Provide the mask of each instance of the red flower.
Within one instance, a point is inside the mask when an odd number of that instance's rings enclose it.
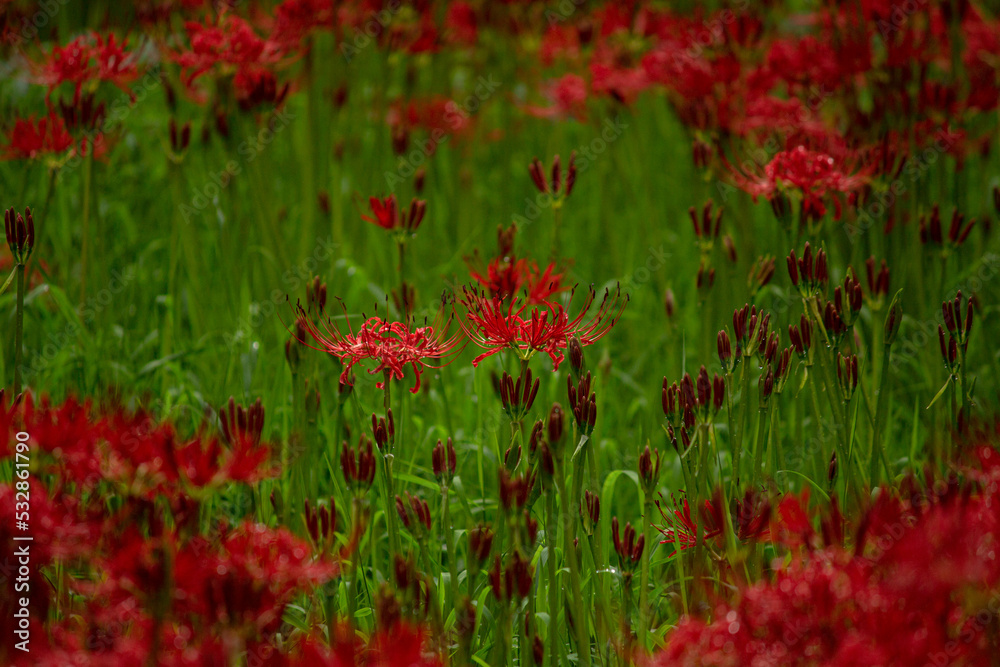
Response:
[[[657,506],[667,525],[659,529],[665,539],[661,540],[661,544],[673,544],[675,549],[671,556],[686,549],[695,547],[697,543],[698,527],[696,520],[692,518],[688,501],[685,496],[679,504],[675,502],[675,508],[669,512],[674,516],[669,518],[658,502]],[[720,523],[714,523],[715,510],[710,502],[706,500],[703,509],[704,524],[702,535],[702,544],[722,535],[723,531]]]
[[[16,120],[14,126],[7,134],[7,144],[3,151],[3,159],[35,159],[47,154],[59,156],[73,148],[73,140],[66,128],[63,119],[51,112],[49,115],[36,120],[32,118]]]
[[[334,323],[332,318],[318,326],[308,318],[300,303],[297,307],[298,323],[320,347],[314,347],[304,340],[299,340],[304,344],[337,357],[345,365],[339,381],[345,384],[354,384],[350,372],[356,364],[366,360],[373,360],[378,364],[367,372],[371,374],[385,373],[389,379],[403,380],[405,367],[410,365],[416,376],[415,386],[410,390],[413,394],[419,391],[422,371],[426,368],[437,368],[428,364],[427,360],[444,359],[456,352],[460,342],[458,336],[446,337],[447,323],[435,330],[433,326],[417,327],[412,330],[404,323],[387,321],[377,316],[368,318],[356,333],[351,328],[348,320],[348,333],[343,333]],[[380,380],[376,386],[380,388],[384,386]]]
[[[467,312],[467,321],[458,320],[469,339],[487,351],[473,359],[474,367],[484,359],[507,349],[514,350],[521,359],[529,359],[535,352],[543,352],[549,355],[555,371],[562,360],[570,337],[577,336],[582,345],[589,345],[600,339],[616,324],[628,301],[628,295],[623,296],[618,288],[613,294],[607,289],[597,310],[591,317],[587,317],[596,295],[591,287],[587,298],[576,317],[571,320],[562,305],[545,302],[533,307],[515,297],[506,301],[497,296],[488,297],[477,290],[466,287],[461,301]]]
[[[542,304],[558,293],[569,289],[561,285],[562,273],[556,273],[555,264],[550,264],[540,275],[538,265],[532,261],[521,259],[509,259],[496,257],[486,266],[485,271],[473,268],[470,261],[470,276],[494,296],[504,300],[525,290],[526,302],[530,304]]]
[[[188,50],[170,53],[170,57],[182,67],[182,78],[187,86],[191,86],[195,80],[214,68],[218,68],[220,74],[229,75],[246,68],[266,68],[278,64],[285,54],[281,44],[260,37],[246,21],[229,13],[221,19],[218,25],[205,25],[189,21],[185,25],[191,45]]]
[[[275,9],[274,24],[271,36],[272,40],[289,50],[298,48],[302,41],[314,31],[322,29],[327,30],[334,28],[334,3],[330,0],[285,0]]]
[[[114,34],[103,36],[97,33],[81,35],[64,46],[56,46],[43,62],[35,64],[37,82],[50,88],[50,92],[63,83],[72,83],[74,87],[74,100],[78,100],[83,85],[90,81],[107,81],[127,92],[127,85],[139,77],[139,70],[133,53],[125,51],[127,39],[117,43]]]
[[[444,25],[446,34],[451,42],[467,46],[472,46],[476,44],[478,35],[475,10],[471,4],[462,0],[458,0],[449,4]]]
[[[237,103],[245,112],[262,105],[278,107],[283,103],[291,86],[287,83],[279,87],[274,73],[269,69],[261,67],[248,67],[239,69],[233,80]]]
[[[361,215],[362,219],[390,231],[397,231],[411,234],[417,230],[426,213],[426,201],[413,199],[407,212],[401,215],[397,202],[396,196],[393,194],[382,199],[371,197],[369,202],[373,216]]]
[[[550,264],[542,274],[536,262],[517,258],[514,251],[514,243],[517,230],[516,224],[506,229],[498,225],[498,247],[497,256],[485,266],[477,251],[470,257],[465,258],[471,277],[475,280],[493,296],[505,300],[509,297],[517,295],[524,290],[527,303],[531,305],[542,304],[558,293],[567,290],[566,286],[561,285],[562,273],[558,273],[555,264]],[[548,184],[543,182],[547,189]]]
[[[801,198],[803,210],[811,219],[820,219],[827,211],[823,200],[830,194],[848,194],[857,190],[868,181],[866,172],[846,173],[841,170],[845,167],[828,154],[810,150],[801,144],[791,149],[780,152],[764,167],[763,174],[756,177],[746,176],[732,169],[737,185],[755,198],[763,196],[770,201],[780,193],[789,190],[795,191]]]
[[[562,77],[549,83],[544,92],[550,103],[548,107],[529,106],[524,109],[531,115],[541,118],[571,117],[582,121],[586,116],[586,102],[589,94],[587,81],[575,74],[567,74]]]

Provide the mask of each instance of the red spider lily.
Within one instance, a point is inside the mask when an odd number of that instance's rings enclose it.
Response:
[[[504,300],[519,293],[524,290],[526,302],[533,305],[545,303],[554,295],[570,288],[561,284],[563,274],[558,272],[554,263],[547,266],[544,272],[540,273],[538,265],[533,261],[522,259],[509,259],[496,257],[483,270],[474,268],[471,260],[466,260],[470,270],[470,276],[494,296]]]
[[[835,504],[820,517],[824,540],[818,541],[804,497],[787,496],[780,505],[776,524],[778,541],[792,551],[773,576],[749,586],[738,586],[728,600],[719,600],[711,620],[685,619],[666,639],[666,647],[650,665],[806,665],[883,664],[914,665],[937,664],[989,664],[996,650],[988,629],[994,603],[987,600],[1000,583],[1000,568],[991,556],[1000,522],[994,506],[997,500],[995,449],[989,446],[977,452],[986,459],[979,480],[991,482],[962,488],[957,481],[923,484],[909,478],[897,490],[885,489],[850,527],[854,537],[852,549],[844,548],[843,518]]]
[[[749,489],[742,499],[736,501],[733,512],[733,525],[736,539],[741,542],[756,540],[767,540],[770,536],[771,505],[769,499]],[[668,513],[674,516],[669,516],[657,502],[657,506],[667,523],[666,527],[658,528],[664,537],[660,544],[670,543],[675,546],[675,553],[696,546],[698,525],[692,517],[687,498],[683,498],[680,504],[674,502],[675,508]],[[717,488],[712,501],[706,500],[701,508],[702,530],[702,544],[724,537],[726,522],[722,512],[726,511],[721,489]]]
[[[307,38],[313,31],[333,29],[335,22],[335,10],[333,0],[285,0],[275,10],[274,23],[271,35],[271,40],[289,50],[298,48],[303,40]]]
[[[465,46],[474,46],[477,42],[478,34],[475,9],[472,4],[462,0],[458,0],[449,4],[444,24],[445,34],[450,43]]]
[[[237,102],[241,109],[247,111],[263,105],[279,108],[284,101],[290,89],[290,84],[279,85],[274,73],[269,69],[261,67],[248,67],[239,69],[234,78],[233,83]]]
[[[238,437],[231,447],[225,447],[217,439],[196,437],[188,440],[181,439],[169,423],[158,424],[146,413],[130,414],[118,409],[97,416],[89,403],[80,404],[70,397],[60,407],[53,406],[45,397],[37,406],[29,396],[25,401],[22,428],[31,434],[34,445],[46,455],[39,462],[41,468],[66,484],[73,484],[77,489],[90,490],[102,482],[111,483],[128,496],[151,499],[161,494],[175,500],[194,488],[203,489],[232,481],[255,482],[273,473],[269,465],[271,454],[269,446]]]
[[[6,137],[6,145],[2,152],[3,159],[36,159],[46,155],[61,157],[73,148],[73,139],[67,130],[63,119],[51,112],[48,116],[39,118],[17,119]]]
[[[657,506],[667,525],[659,529],[664,537],[660,544],[673,544],[675,549],[671,556],[675,555],[679,551],[695,547],[697,543],[698,527],[696,520],[692,518],[688,500],[685,496],[679,504],[675,503],[675,508],[669,512],[674,516],[669,518],[657,501]],[[721,535],[723,531],[721,524],[708,525],[715,512],[710,501],[705,500],[704,504],[703,513],[706,520],[702,535],[702,544]]]
[[[372,216],[362,215],[362,219],[389,231],[411,234],[418,229],[426,213],[426,201],[413,199],[407,212],[401,214],[397,201],[396,196],[393,194],[381,199],[372,196],[369,200]]]
[[[405,132],[418,128],[426,130],[430,135],[423,145],[428,155],[433,155],[438,145],[448,140],[448,136],[465,134],[472,126],[473,115],[461,107],[453,100],[443,97],[435,97],[411,99],[397,99],[391,104],[386,116],[386,123],[394,128],[399,128]]]
[[[515,255],[514,248],[517,226],[513,225],[505,229],[498,225],[498,255],[484,267],[477,250],[471,257],[464,258],[472,277],[493,296],[505,300],[523,291],[528,304],[537,305],[547,302],[553,295],[568,290],[566,286],[561,285],[563,274],[558,272],[555,263],[549,265],[544,272],[540,272],[537,263],[532,260],[520,259]],[[533,178],[537,175],[540,183],[542,176],[535,166],[532,170]],[[556,173],[561,176],[556,163]]]
[[[568,74],[551,82],[544,91],[550,102],[549,106],[525,106],[525,111],[531,115],[541,118],[550,118],[571,117],[582,121],[586,116],[586,102],[589,96],[588,85],[585,79],[575,74]]]
[[[606,289],[600,305],[592,317],[586,318],[597,295],[590,287],[586,300],[576,317],[571,320],[562,305],[545,302],[534,307],[515,297],[505,302],[496,296],[489,297],[474,288],[466,287],[461,301],[467,312],[466,321],[459,319],[460,325],[469,339],[487,351],[472,360],[475,367],[483,360],[506,349],[514,350],[522,359],[529,359],[536,351],[548,354],[556,371],[563,358],[570,338],[576,336],[584,346],[592,344],[604,336],[616,324],[629,300],[628,295],[622,295],[618,287],[613,293]]]
[[[106,81],[129,93],[127,85],[139,77],[139,70],[134,54],[126,51],[128,39],[118,42],[113,34],[103,36],[97,32],[86,35],[81,35],[64,46],[55,46],[43,61],[33,65],[37,82],[48,87],[50,93],[63,83],[72,83],[74,87],[74,102],[79,101],[83,85],[92,81]]]
[[[848,194],[855,191],[868,181],[868,175],[863,172],[848,174],[841,170],[832,156],[800,146],[780,152],[764,167],[763,174],[757,177],[747,176],[732,170],[737,185],[755,198],[763,196],[770,201],[783,192],[789,190],[796,192],[801,198],[804,219],[817,220],[826,214],[826,207],[823,201],[828,194],[835,193]],[[835,201],[837,213],[839,219],[839,203]]]
[[[369,374],[385,373],[389,379],[403,380],[405,367],[410,365],[416,376],[415,386],[410,390],[413,394],[419,392],[422,371],[426,368],[440,368],[425,363],[429,360],[448,358],[458,351],[461,342],[459,336],[447,337],[448,322],[436,330],[433,326],[416,327],[411,331],[408,325],[400,322],[390,322],[378,316],[369,317],[355,333],[348,319],[348,333],[343,333],[330,319],[318,325],[309,319],[300,303],[297,307],[297,322],[320,347],[311,346],[304,339],[299,342],[337,357],[345,365],[339,381],[344,384],[353,384],[351,371],[355,365],[365,360],[377,361],[376,367],[369,370]],[[382,381],[375,384],[379,388],[384,388]]]
[[[219,20],[218,25],[201,24],[196,22],[187,22],[185,26],[190,42],[190,48],[184,51],[170,52],[170,56],[182,69],[182,79],[189,88],[199,77],[216,68],[223,75],[230,75],[243,70],[267,68],[277,65],[286,55],[280,44],[259,36],[249,23],[235,15],[227,14]]]
[[[165,591],[171,596],[170,615],[179,620],[195,620],[198,631],[216,635],[229,630],[250,637],[271,636],[279,629],[284,608],[296,594],[308,591],[339,574],[336,563],[314,557],[310,545],[283,529],[273,529],[260,524],[247,522],[231,529],[224,527],[211,536],[198,536],[184,541],[174,533],[164,532],[161,536],[144,538],[137,529],[131,527],[119,538],[117,547],[103,565],[109,577],[87,588],[111,610],[122,605],[134,607],[137,601],[152,609]],[[172,572],[163,569],[167,562],[172,563]]]

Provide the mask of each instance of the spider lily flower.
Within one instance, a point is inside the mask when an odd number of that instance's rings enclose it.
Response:
[[[597,311],[588,317],[597,294],[592,287],[577,315],[571,319],[562,305],[547,302],[533,306],[518,298],[513,298],[506,302],[496,296],[490,297],[478,289],[465,286],[461,303],[466,311],[466,318],[457,320],[469,340],[486,351],[473,360],[473,366],[477,366],[481,361],[506,349],[513,350],[521,360],[530,359],[537,351],[547,354],[553,362],[553,370],[557,370],[563,359],[570,337],[577,336],[582,347],[592,344],[608,333],[618,321],[629,299],[616,287],[615,291],[606,290]]]
[[[137,79],[140,74],[134,52],[127,52],[128,40],[117,41],[114,34],[104,36],[96,32],[80,36],[63,46],[55,46],[43,61],[32,64],[36,82],[49,88],[49,95],[62,84],[69,83],[74,86],[73,103],[79,102],[84,85],[93,82],[109,82],[132,96],[127,84]]]
[[[335,501],[331,496],[328,504],[320,505],[314,509],[308,498],[304,502],[304,517],[308,534],[314,546],[321,548],[324,552],[328,550],[335,540],[335,535],[337,524],[337,517]]]
[[[504,372],[500,384],[501,399],[504,411],[512,421],[517,422],[523,419],[531,409],[540,385],[540,378],[533,378],[530,368],[515,381],[508,373]]]
[[[16,212],[13,207],[5,211],[5,228],[6,240],[17,265],[24,265],[30,257],[34,246],[35,231],[31,209],[26,207],[24,216]]]
[[[405,491],[406,503],[400,495],[395,497],[395,507],[404,526],[413,534],[415,539],[419,542],[431,531],[431,517],[428,503],[424,500]]]
[[[389,231],[405,234],[413,234],[421,224],[426,212],[426,201],[416,199],[412,200],[409,208],[405,213],[401,213],[395,195],[393,194],[381,199],[371,196],[369,203],[372,212],[372,216],[362,215],[362,219]]]
[[[751,195],[755,199],[763,195],[770,203],[784,194],[793,193],[799,197],[801,209],[800,216],[803,223],[820,220],[827,212],[825,201],[835,194],[848,195],[855,192],[868,181],[868,167],[850,174],[850,165],[840,164],[830,155],[809,149],[801,144],[791,149],[780,152],[764,167],[763,173],[755,176],[744,174],[730,167],[736,185]],[[835,219],[840,218],[840,200],[833,199],[836,210]]]
[[[301,343],[336,357],[345,365],[339,381],[343,384],[353,384],[351,372],[354,366],[363,361],[370,360],[377,362],[375,367],[369,370],[369,374],[385,373],[387,379],[403,380],[405,367],[411,367],[417,379],[410,393],[417,393],[420,388],[422,371],[426,368],[440,368],[426,363],[431,360],[447,359],[461,349],[459,335],[447,337],[448,322],[440,329],[430,326],[410,328],[406,323],[388,321],[378,316],[369,317],[356,332],[351,329],[349,319],[347,334],[340,330],[331,318],[318,324],[310,320],[300,302],[296,307],[297,321],[316,345],[309,344],[304,337],[299,339]],[[375,385],[382,389],[385,384],[381,381]]]
[[[688,500],[685,496],[680,503],[674,500],[675,507],[670,512],[670,518],[657,499],[656,505],[667,525],[658,529],[664,537],[660,544],[674,544],[674,551],[670,554],[671,558],[677,553],[697,545],[698,526],[696,520],[692,518]],[[723,534],[722,528],[718,524],[710,526],[710,521],[706,520],[701,541],[707,542]],[[715,512],[710,503],[707,499],[704,503],[704,513],[706,519]]]
[[[376,462],[371,441],[362,433],[357,448],[351,448],[345,440],[342,444],[342,450],[340,460],[341,469],[346,483],[357,494],[362,495],[368,491],[374,480],[376,469]]]
[[[450,483],[455,473],[457,465],[457,455],[453,443],[452,438],[448,437],[446,447],[439,438],[432,452],[432,467],[435,477],[441,482],[445,482]]]
[[[838,314],[847,328],[852,327],[860,313],[863,299],[863,295],[860,282],[852,271],[846,276],[843,285],[843,289],[839,286],[835,288],[833,302]]]
[[[775,260],[773,256],[768,255],[757,258],[752,266],[748,277],[747,284],[750,291],[750,297],[752,301],[760,291],[770,282],[774,275],[775,271]]]
[[[505,300],[524,291],[528,304],[540,304],[549,300],[555,294],[565,291],[569,288],[561,284],[563,274],[557,271],[556,263],[550,263],[544,271],[540,271],[538,264],[532,260],[517,258],[514,249],[514,242],[517,231],[517,225],[513,223],[507,230],[498,224],[498,255],[485,266],[477,251],[470,257],[464,258],[471,277],[492,295]]]
[[[216,25],[187,22],[185,28],[190,46],[185,49],[167,52],[168,57],[180,66],[182,82],[191,89],[197,79],[214,70],[223,76],[230,76],[239,72],[276,66],[287,56],[282,44],[260,37],[248,22],[233,14],[226,14],[220,17]]]
[[[219,416],[224,439],[230,446],[235,446],[245,441],[251,446],[255,447],[259,445],[262,437],[264,421],[264,408],[260,398],[247,409],[236,405],[234,398],[230,397],[227,406],[219,410]]]
[[[18,159],[35,160],[47,155],[58,163],[70,155],[74,145],[74,140],[67,130],[64,120],[53,112],[46,116],[38,118],[17,119],[7,135],[4,148],[0,152],[3,159]]]
[[[551,181],[547,183],[544,173],[544,167],[536,156],[529,165],[529,173],[534,184],[540,193],[554,195],[560,202],[571,194],[575,183],[577,172],[575,162],[576,154],[574,150],[571,154],[565,176],[564,182],[559,154],[554,156],[551,169]],[[565,182],[565,189],[562,188]]]
[[[965,242],[975,224],[975,219],[970,220],[968,224],[964,224],[965,216],[956,209],[953,214],[946,236],[943,231],[939,205],[935,203],[929,216],[921,216],[919,223],[919,236],[922,244],[930,244],[943,247],[949,250],[957,249]]]
[[[811,335],[812,325],[809,319],[805,315],[801,315],[800,325],[789,325],[789,337],[792,347],[801,360],[808,360],[809,352],[811,345]]]
[[[618,557],[620,566],[625,573],[627,583],[641,559],[645,544],[645,535],[637,535],[636,530],[627,522],[623,531],[619,532],[619,523],[617,517],[612,517],[612,529],[613,547]]]
[[[581,433],[589,436],[593,431],[596,421],[596,394],[590,391],[591,387],[591,375],[589,370],[586,375],[580,378],[578,383],[574,384],[572,377],[567,377],[569,404],[579,429]]]
[[[885,259],[882,259],[878,272],[876,269],[875,258],[872,256],[865,261],[868,290],[866,296],[871,308],[875,310],[880,309],[884,298],[888,293],[890,285],[890,272]]]
[[[836,357],[837,375],[844,402],[849,402],[857,388],[859,376],[858,375],[858,363],[857,356],[853,354],[843,355],[838,352]]]
[[[942,303],[942,310],[944,326],[939,326],[939,339],[942,356],[949,371],[953,376],[958,373],[965,359],[969,338],[974,317],[974,310],[972,298],[965,300],[960,290],[953,300],[948,300]],[[965,306],[965,315],[963,321],[963,302]],[[946,329],[948,336],[946,342],[945,333]]]
[[[806,242],[801,259],[797,257],[794,248],[787,257],[787,267],[792,284],[798,289],[801,295],[805,298],[824,291],[829,278],[826,253],[822,248],[817,252],[814,258],[810,244]]]

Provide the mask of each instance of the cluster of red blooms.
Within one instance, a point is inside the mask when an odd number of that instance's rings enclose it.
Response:
[[[535,352],[544,352],[552,361],[554,369],[558,369],[570,339],[575,336],[583,346],[592,344],[604,336],[618,321],[628,301],[628,295],[623,295],[618,287],[613,292],[607,288],[595,313],[588,317],[596,296],[594,289],[590,287],[586,300],[575,317],[571,319],[564,306],[547,301],[535,307],[517,298],[504,300],[496,296],[490,297],[475,289],[466,287],[461,302],[467,311],[466,320],[458,319],[468,339],[486,351],[473,360],[474,367],[486,358],[506,350],[513,350],[523,359],[530,358]]]
[[[33,536],[30,609],[33,619],[64,618],[46,623],[46,632],[32,637],[30,660],[13,648],[16,599],[7,595],[0,600],[4,638],[0,643],[0,660],[31,665],[143,665],[155,656],[157,665],[228,664],[251,655],[263,665],[309,664],[339,666],[373,664],[438,665],[437,659],[425,657],[423,632],[406,625],[386,626],[365,643],[346,631],[328,640],[308,633],[290,643],[281,617],[292,599],[339,575],[339,564],[324,547],[337,523],[335,507],[305,508],[312,545],[286,531],[250,522],[204,525],[198,509],[205,485],[227,482],[254,482],[269,473],[268,449],[261,445],[264,411],[259,402],[245,409],[231,401],[220,413],[224,447],[217,438],[201,435],[190,441],[179,438],[172,427],[113,406],[100,412],[71,400],[58,407],[26,396],[18,406],[8,406],[0,394],[0,461],[12,455],[13,432],[27,431],[38,465],[29,484]],[[15,491],[13,484],[0,484],[0,512],[14,517]],[[12,521],[0,526],[0,545],[12,554],[18,544]],[[62,578],[60,597],[46,580],[55,567],[72,569],[74,576]],[[108,489],[114,489],[119,502],[106,503]]]
[[[569,289],[561,283],[564,274],[557,272],[556,264],[550,263],[542,272],[535,261],[518,257],[513,249],[517,230],[516,224],[506,229],[498,225],[498,254],[484,266],[478,252],[466,260],[472,278],[493,297],[505,301],[513,297],[523,294],[526,303],[533,305],[541,304],[549,300],[555,295]]]
[[[229,427],[226,445],[216,436],[204,435],[183,439],[169,423],[158,423],[148,414],[114,410],[95,416],[93,407],[88,403],[80,404],[71,398],[58,407],[43,398],[37,405],[30,395],[24,399],[23,416],[0,410],[0,456],[11,455],[11,435],[16,418],[45,457],[39,459],[40,471],[51,475],[62,485],[82,492],[109,485],[125,495],[147,500],[161,496],[180,503],[188,496],[228,482],[255,482],[272,474],[270,447],[261,442],[260,430],[253,431],[236,424]]]
[[[347,319],[348,333],[341,332],[332,318],[318,324],[312,321],[301,304],[297,304],[296,336],[300,343],[334,356],[341,360],[344,366],[341,376],[341,384],[353,385],[352,368],[362,361],[372,360],[378,363],[367,372],[371,374],[384,373],[387,379],[403,380],[405,367],[409,366],[415,373],[415,385],[411,390],[414,394],[419,391],[423,369],[431,367],[427,361],[444,359],[456,353],[462,346],[458,335],[447,337],[447,323],[442,327],[427,326],[411,328],[403,322],[392,322],[377,316],[369,317],[355,333]],[[313,347],[306,339],[307,335],[319,347]],[[380,389],[384,386],[381,380],[377,385]]]
[[[811,13],[767,3],[729,7],[686,15],[653,5],[600,5],[549,25],[538,52],[544,64],[561,66],[556,77],[538,86],[551,105],[545,109],[529,105],[527,111],[538,116],[583,118],[590,98],[604,95],[627,105],[646,89],[664,90],[690,132],[694,162],[752,194],[768,198],[781,218],[790,215],[791,195],[798,200],[800,221],[813,224],[826,216],[831,203],[838,218],[845,201],[860,208],[873,189],[887,187],[907,167],[919,166],[920,152],[945,136],[944,150],[959,159],[987,148],[990,133],[967,134],[953,130],[965,118],[997,109],[998,97],[992,55],[1000,46],[997,18],[969,2],[901,4],[874,0],[860,3],[822,3]],[[876,90],[872,104],[861,92]],[[774,29],[783,22],[795,30]]]
[[[667,647],[651,660],[651,665],[798,665],[895,664],[902,665],[989,664],[995,654],[996,591],[1000,588],[1000,568],[992,554],[1000,520],[994,509],[1000,487],[1000,456],[991,444],[974,447],[976,463],[959,476],[920,483],[910,478],[898,491],[884,491],[857,521],[849,525],[833,504],[816,519],[808,512],[808,496],[782,498],[768,525],[765,512],[753,512],[754,539],[772,541],[789,552],[788,558],[774,560],[774,576],[749,586],[741,585],[730,600],[718,600],[710,621],[687,617],[667,638]],[[690,546],[695,524],[686,505],[676,513],[680,532],[670,536],[675,545]],[[703,535],[716,537],[720,528],[707,502]]]

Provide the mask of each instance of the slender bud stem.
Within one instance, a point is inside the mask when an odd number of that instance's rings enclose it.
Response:
[[[25,264],[19,264],[16,268],[17,276],[15,342],[14,397],[22,392],[22,373],[23,355],[22,346],[23,324],[24,297],[25,285]]]

